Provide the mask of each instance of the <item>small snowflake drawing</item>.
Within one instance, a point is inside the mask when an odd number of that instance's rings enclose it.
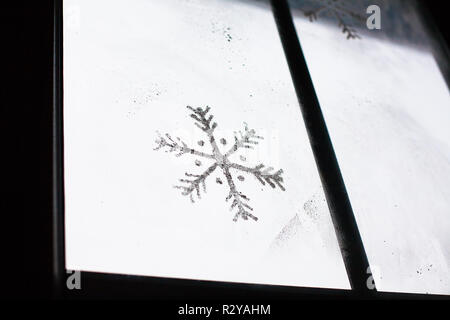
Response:
[[[355,29],[351,27],[351,22],[355,20],[362,22],[365,22],[365,17],[361,15],[355,10],[348,8],[346,3],[342,0],[317,0],[314,2],[319,2],[320,6],[315,9],[311,10],[303,10],[305,16],[312,22],[317,19],[320,14],[325,13],[330,14],[336,18],[343,33],[347,35],[347,39],[353,39],[360,38]]]
[[[226,201],[232,200],[230,210],[237,210],[232,221],[237,221],[239,217],[245,220],[250,218],[257,222],[258,218],[252,214],[253,208],[248,204],[250,199],[244,194],[238,191],[231,172],[236,171],[240,174],[236,177],[241,182],[245,180],[243,174],[248,174],[254,177],[263,185],[267,184],[273,188],[277,187],[283,191],[286,191],[283,185],[282,168],[273,173],[274,169],[261,164],[251,167],[230,161],[228,157],[242,149],[252,149],[264,138],[257,135],[254,129],[249,129],[247,124],[244,122],[244,131],[235,132],[233,145],[225,152],[220,151],[214,132],[217,127],[217,123],[212,121],[214,115],[208,114],[211,107],[200,108],[186,107],[192,112],[189,116],[195,120],[194,124],[205,133],[209,142],[212,152],[208,153],[202,152],[190,147],[178,137],[173,138],[168,134],[162,135],[158,132],[158,139],[154,141],[158,144],[154,150],[164,149],[168,153],[174,152],[177,157],[188,154],[198,157],[195,163],[197,167],[201,165],[200,157],[215,162],[210,166],[201,174],[194,174],[185,172],[185,178],[178,180],[181,184],[173,187],[181,190],[183,195],[189,197],[192,203],[194,203],[194,194],[199,200],[201,197],[201,192],[206,193],[206,180],[216,169],[220,168],[228,185],[229,191]],[[222,137],[219,141],[221,145],[226,145],[227,141]],[[218,176],[215,183],[222,184],[224,183]],[[204,146],[205,142],[202,140],[198,142],[199,146]],[[245,161],[245,157],[241,155],[240,160]]]

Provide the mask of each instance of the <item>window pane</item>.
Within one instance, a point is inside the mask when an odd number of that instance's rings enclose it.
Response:
[[[300,286],[349,287],[330,217],[277,31],[269,4],[263,1],[188,0],[130,1],[64,1],[64,111],[66,242],[66,260],[68,269],[144,275]]]
[[[449,92],[430,49],[413,1],[303,1],[291,0],[296,27],[335,150],[377,285],[378,290],[426,293],[450,293],[450,151],[450,105]],[[366,27],[366,9],[371,4],[378,4],[381,9],[381,30],[370,31]],[[361,38],[352,39],[355,34]],[[306,16],[313,17],[311,22]]]

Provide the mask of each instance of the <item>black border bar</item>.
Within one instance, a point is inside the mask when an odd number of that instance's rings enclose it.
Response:
[[[52,120],[53,132],[53,166],[52,170],[53,218],[52,224],[53,236],[53,260],[52,271],[54,279],[52,286],[52,295],[55,297],[61,297],[63,290],[63,284],[65,284],[65,230],[64,219],[65,215],[64,204],[64,162],[63,125],[64,121],[63,114],[63,7],[63,0],[54,0],[54,34],[53,47],[54,51],[53,64],[53,116]]]

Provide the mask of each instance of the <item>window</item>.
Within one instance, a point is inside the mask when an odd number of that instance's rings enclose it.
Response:
[[[158,0],[150,1],[64,0],[62,13],[63,49],[63,163],[64,212],[64,249],[63,268],[88,272],[287,286],[369,290],[372,272],[378,291],[449,294],[450,195],[445,186],[450,177],[449,95],[447,87],[427,41],[431,36],[422,24],[417,6],[410,3],[374,1],[381,8],[382,30],[368,30],[365,25],[367,1],[287,0],[283,1],[245,0]]]
[[[382,30],[373,32],[360,28],[358,35],[362,38],[353,41],[345,39],[334,13],[341,14],[352,24],[352,19],[340,8],[328,7],[312,24],[304,15],[322,7],[322,3],[307,5],[300,1],[292,1],[295,23],[319,100],[364,243],[378,290],[429,293],[450,293],[450,195],[448,184],[450,180],[450,100],[447,87],[433,55],[413,2],[379,2],[382,19]],[[347,5],[346,9],[361,13],[373,2],[359,1],[340,2]],[[353,18],[354,28],[365,24]]]

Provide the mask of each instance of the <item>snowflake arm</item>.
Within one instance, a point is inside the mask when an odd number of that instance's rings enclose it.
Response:
[[[200,192],[200,185],[206,194],[206,186],[205,181],[208,176],[216,169],[218,163],[215,163],[211,166],[204,172],[200,175],[190,174],[186,172],[184,176],[191,178],[196,178],[192,180],[186,179],[180,179],[179,181],[188,185],[184,186],[179,185],[173,187],[182,190],[182,195],[188,196],[193,204],[194,202],[193,193],[195,189],[198,199],[202,198],[201,197]]]
[[[213,117],[214,116],[210,114],[207,119],[207,115],[211,107],[207,106],[204,110],[200,107],[194,109],[193,107],[187,105],[187,108],[193,112],[190,116],[196,121],[194,124],[203,131],[207,134],[210,143],[213,150],[213,156],[216,160],[222,156],[216,143],[214,135],[214,131],[217,126],[217,122],[212,122]]]
[[[203,131],[207,133],[209,137],[217,126],[217,122],[212,122],[213,116],[214,115],[209,115],[207,119],[207,117],[208,111],[209,113],[210,108],[208,105],[204,110],[200,107],[194,109],[193,107],[189,106],[186,107],[191,110],[193,113],[189,116],[192,118],[196,121],[194,124]]]
[[[253,208],[246,203],[250,200],[247,196],[237,191],[237,190],[228,167],[224,167],[223,170],[228,183],[230,189],[229,194],[226,199],[227,201],[233,198],[233,201],[231,205],[230,210],[232,210],[236,207],[238,210],[233,219],[236,222],[240,215],[245,221],[250,218],[257,222],[258,218],[251,214],[250,211],[253,211]]]
[[[184,154],[190,154],[200,156],[206,158],[214,159],[214,155],[207,154],[188,147],[186,143],[185,143],[178,137],[174,140],[170,135],[166,133],[165,136],[161,136],[159,132],[157,132],[158,136],[159,136],[157,140],[154,141],[158,144],[154,150],[157,150],[168,147],[167,148],[166,152],[177,152],[176,157],[178,157]]]
[[[249,129],[247,124],[245,122],[244,125],[244,132],[243,134],[240,130],[239,133],[240,137],[239,138],[235,132],[235,138],[234,136],[235,141],[234,145],[231,148],[225,155],[226,159],[227,158],[236,151],[241,148],[253,149],[253,145],[257,145],[258,143],[258,138],[259,140],[263,139],[263,137],[256,135],[256,131],[253,129]]]
[[[229,163],[229,167],[249,173],[254,175],[257,179],[262,185],[269,184],[273,188],[279,187],[282,191],[286,191],[283,185],[282,186],[283,180],[282,176],[283,170],[281,169],[273,173],[270,172],[273,171],[273,167],[268,167],[264,169],[265,165],[261,164],[253,168],[247,167],[239,164],[233,163]]]
[[[352,10],[347,8],[343,2],[338,0],[334,0],[333,2],[325,1],[316,1],[318,2],[322,2],[321,6],[316,9],[308,10],[307,11],[303,10],[305,16],[312,22],[317,19],[320,14],[324,11],[328,11],[335,16],[343,33],[347,35],[347,39],[353,39],[360,38],[355,29],[352,28],[349,24],[344,21],[343,17],[348,16],[352,19],[356,20],[360,22],[365,22],[365,17]]]
[[[367,19],[363,16],[353,11],[342,6],[338,4],[335,5],[336,12],[337,11],[345,15],[345,14],[356,20],[360,21],[361,22],[365,22],[366,20]]]
[[[353,39],[360,38],[360,37],[356,32],[356,30],[347,25],[339,14],[338,12],[334,11],[333,12],[337,19],[339,23],[339,27],[343,28],[342,29],[342,32],[347,34],[347,39]]]

